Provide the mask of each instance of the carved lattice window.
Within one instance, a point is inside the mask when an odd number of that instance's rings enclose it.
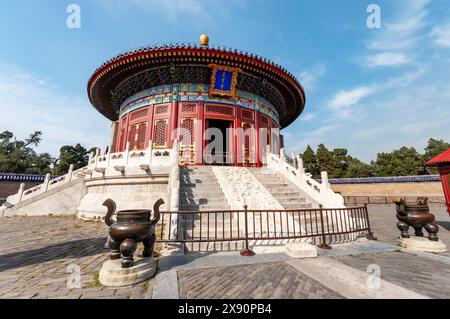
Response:
[[[182,112],[185,113],[189,112],[191,113],[196,111],[196,105],[194,104],[183,104],[182,107]]]
[[[195,161],[195,142],[194,144],[195,138],[194,136],[195,132],[195,118],[182,118],[180,128],[181,126],[182,131],[180,155],[180,163],[183,164],[188,163],[193,164]]]
[[[243,123],[242,126],[244,130],[244,150],[243,154],[244,158],[244,163],[249,163],[251,152],[250,154],[251,145],[252,129],[252,125],[248,123]]]
[[[215,113],[222,114],[230,116],[233,116],[234,114],[234,109],[230,107],[223,106],[217,105],[207,105],[206,108],[206,112],[209,113]]]
[[[168,112],[168,106],[159,106],[157,107],[156,108],[155,113],[158,114],[164,114]]]
[[[130,150],[140,150],[145,149],[145,139],[146,133],[147,123],[143,122],[135,125],[131,125],[128,136],[128,141],[130,144]]]
[[[145,149],[145,139],[146,133],[147,123],[142,123],[138,125],[136,141],[136,148],[139,150]]]
[[[147,116],[148,112],[148,109],[141,109],[143,110],[139,110],[131,114],[130,120],[132,121],[140,118],[143,117]]]
[[[183,131],[189,132],[189,134],[186,134],[182,135],[182,140],[182,144],[185,145],[192,145],[194,140],[194,129],[195,119],[191,118],[182,118],[181,121],[182,134],[183,134]]]
[[[167,138],[168,122],[167,118],[162,120],[155,120],[155,122],[154,127],[155,127],[154,131],[153,142],[154,142],[153,146],[156,148],[162,148],[166,147],[167,143]]]
[[[130,127],[128,136],[129,148],[131,150],[135,149],[136,145],[136,139],[137,125],[134,125]]]

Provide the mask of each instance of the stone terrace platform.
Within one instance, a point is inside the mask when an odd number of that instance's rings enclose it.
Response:
[[[365,241],[334,246],[332,250],[319,250],[319,258],[295,260],[280,252],[270,253],[259,253],[253,257],[242,257],[237,252],[207,253],[195,253],[162,257],[159,262],[159,270],[155,278],[135,286],[120,288],[106,288],[99,284],[97,274],[102,264],[107,258],[107,251],[104,247],[107,235],[106,226],[101,223],[80,221],[74,217],[13,217],[0,219],[0,298],[206,298],[432,298],[450,298],[450,257],[448,253],[442,255],[402,251],[395,244],[398,233],[395,224],[394,207],[382,206],[368,206],[375,235],[382,240],[377,242]],[[448,226],[450,219],[443,208],[432,209],[440,226],[439,236],[448,246],[450,242]],[[78,265],[81,271],[81,288],[67,288],[67,281],[71,275],[68,271],[68,265]],[[369,288],[366,282],[369,278],[368,265],[379,265],[381,273],[380,288]]]

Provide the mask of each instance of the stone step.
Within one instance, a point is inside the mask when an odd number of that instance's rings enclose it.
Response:
[[[225,202],[226,201],[224,197],[225,196],[196,196],[192,194],[186,193],[184,193],[183,196],[180,196],[180,200],[184,200],[186,201],[190,200],[197,201],[206,201],[210,202],[219,201]]]
[[[180,180],[180,185],[184,185],[188,186],[198,184],[200,184],[215,185],[216,181],[212,179],[211,180],[193,179],[191,180]]]
[[[300,192],[294,190],[283,188],[276,188],[274,189],[266,188],[272,195],[279,194],[283,194],[289,196],[300,196]]]
[[[208,206],[220,206],[224,207],[227,206],[225,201],[223,199],[213,200],[205,200],[187,199],[180,199],[180,205],[185,206],[205,205]]]
[[[180,199],[183,198],[196,198],[194,199],[201,198],[207,199],[210,198],[220,198],[220,197],[224,198],[223,195],[219,189],[217,192],[211,191],[203,191],[198,189],[192,188],[194,189],[186,189],[180,192]]]
[[[202,188],[206,190],[210,189],[212,191],[220,191],[221,194],[221,189],[219,185],[211,183],[212,184],[204,184],[200,183],[194,184],[195,183],[189,184],[181,184],[180,182],[180,190],[191,189],[202,189]]]
[[[205,210],[220,211],[224,211],[229,210],[228,206],[226,205],[215,204],[215,205],[204,204],[196,205],[184,205],[180,204],[180,209],[183,211],[198,211]]]
[[[284,184],[280,182],[276,183],[263,183],[264,186],[268,189],[289,189],[289,185],[288,184]]]
[[[288,203],[290,204],[286,203],[285,204],[279,203],[286,209],[299,209],[308,208],[312,208],[312,204],[310,203]]]
[[[306,201],[306,199],[305,198],[291,197],[285,197],[279,198],[281,197],[275,197],[280,203],[285,202],[287,203],[292,202],[305,203]]]

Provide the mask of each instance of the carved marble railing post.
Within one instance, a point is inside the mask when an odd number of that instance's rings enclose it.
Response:
[[[74,165],[72,164],[70,164],[69,169],[67,175],[67,182],[70,182],[72,179],[72,177],[74,169]]]
[[[300,155],[297,154],[295,158],[295,159],[297,163],[297,177],[301,186],[305,184],[305,180],[304,178],[305,172],[303,160]]]
[[[92,164],[93,164],[92,162],[95,158],[95,152],[93,151],[89,153],[88,168],[91,169],[92,169]]]
[[[297,158],[297,156],[295,152],[293,152],[292,151],[291,156],[293,162],[293,166],[297,169],[298,169]]]
[[[330,187],[329,183],[328,174],[326,171],[322,171],[324,172],[321,172],[321,191],[324,195],[327,192]]]
[[[280,151],[280,158],[282,162],[286,162],[286,156],[284,150],[285,152],[284,148],[281,148]]]
[[[151,140],[149,140],[149,143],[147,149],[149,161],[149,165],[150,164],[152,163],[153,153],[153,141]]]
[[[130,142],[128,142],[126,143],[125,156],[125,166],[127,166],[129,161],[130,149]]]
[[[43,185],[43,192],[46,192],[48,190],[50,179],[50,173],[47,173],[45,177],[45,179]]]
[[[173,142],[172,150],[171,157],[171,164],[174,165],[178,165],[179,163],[179,143],[177,139],[176,138]]]
[[[25,183],[21,183],[17,194],[17,202],[21,202],[22,200],[23,195],[25,188]]]

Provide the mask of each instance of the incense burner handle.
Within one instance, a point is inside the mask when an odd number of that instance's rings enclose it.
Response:
[[[105,224],[108,226],[110,226],[116,222],[112,219],[112,217],[116,211],[116,206],[115,202],[111,199],[107,199],[102,205],[106,207],[107,207],[107,213],[105,217]]]
[[[406,216],[407,215],[406,208],[406,203],[404,199],[400,199],[400,200],[395,202],[396,206],[396,210],[398,214],[402,216]]]
[[[155,202],[155,203],[153,207],[153,214],[154,218],[149,221],[153,224],[155,224],[159,221],[160,217],[160,209],[159,211],[160,206],[164,204],[165,203],[163,199],[161,198]]]

